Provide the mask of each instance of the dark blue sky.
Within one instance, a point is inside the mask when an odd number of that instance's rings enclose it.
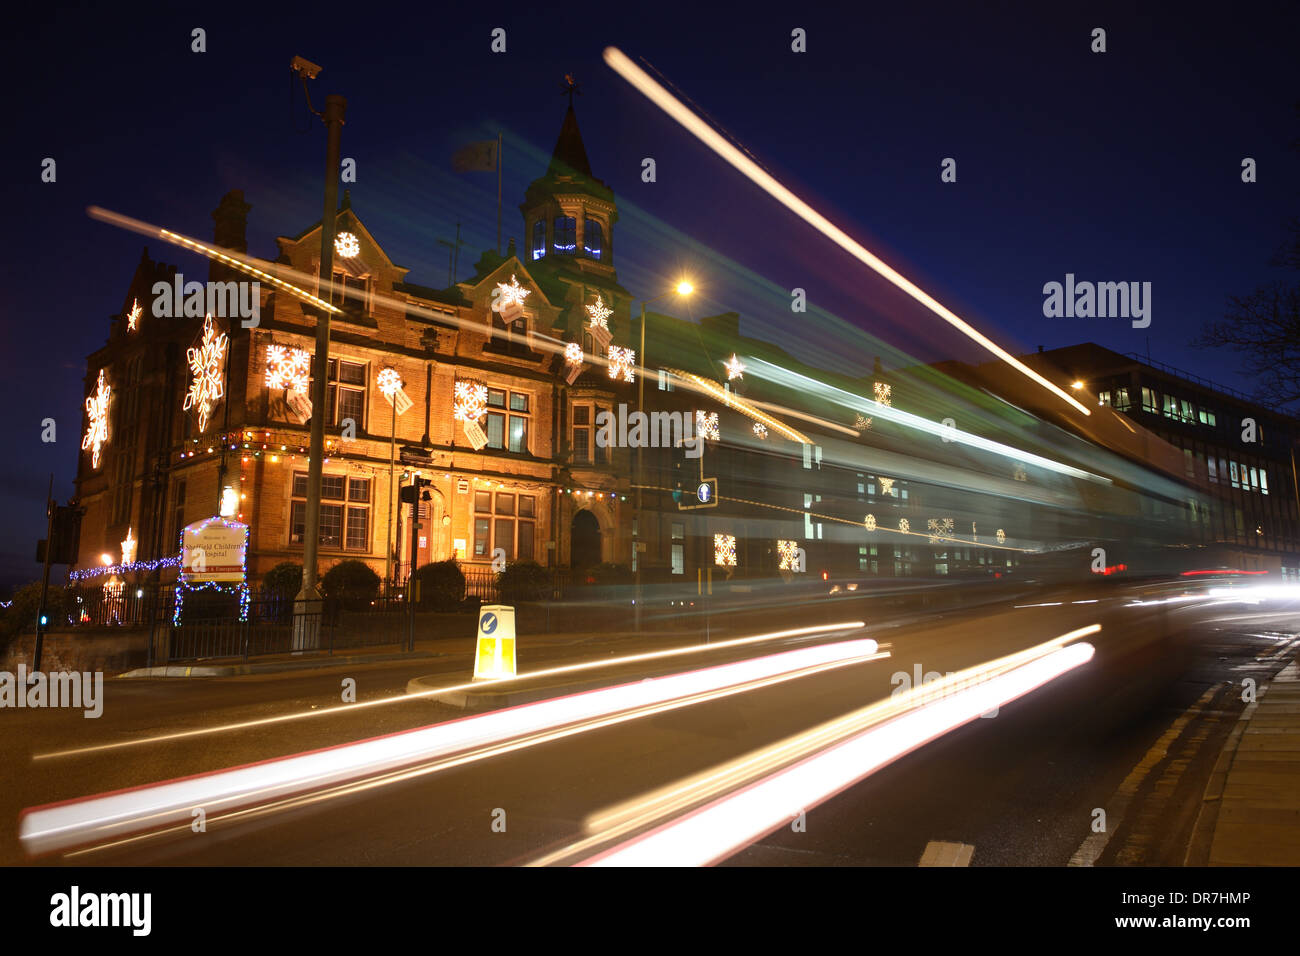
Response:
[[[1092,341],[1151,356],[1249,392],[1229,356],[1188,347],[1201,323],[1222,316],[1226,299],[1274,277],[1267,260],[1283,239],[1285,218],[1299,213],[1297,16],[1295,4],[1142,12],[1106,4],[865,6],[751,5],[712,12],[697,5],[493,5],[194,6],[39,11],[44,21],[12,25],[4,70],[9,111],[0,348],[7,466],[0,471],[0,581],[36,576],[34,540],[44,534],[43,499],[51,470],[59,498],[70,496],[79,449],[85,356],[103,343],[145,240],[86,218],[90,203],[203,238],[211,236],[210,212],[227,189],[242,188],[250,205],[250,253],[274,256],[274,236],[296,233],[320,217],[325,133],[296,97],[291,115],[289,58],[299,53],[325,67],[312,95],[341,92],[349,101],[342,153],[358,161],[353,208],[415,283],[446,284],[447,252],[436,243],[464,223],[460,277],[496,236],[495,177],[451,173],[448,156],[462,142],[506,134],[504,235],[524,240],[518,208],[526,183],[541,174],[564,112],[559,82],[570,71],[584,84],[576,107],[594,172],[615,189],[623,213],[614,238],[620,279],[635,295],[655,295],[684,267],[703,290],[693,313],[739,309],[746,333],[791,337],[814,359],[830,354],[861,362],[894,346],[921,358],[980,357],[943,325],[832,247],[692,139],[601,63],[601,50],[611,43],[652,65],[774,173],[859,240],[1012,350]],[[1080,279],[1152,282],[1153,323],[1144,331],[1114,319],[1044,319],[1042,286],[1073,271]],[[150,253],[205,279],[204,262],[153,242]],[[813,312],[790,314],[788,289],[806,288]],[[1106,28],[1108,53],[1090,53],[1090,30]],[[940,183],[942,158],[957,159],[958,183]],[[57,159],[58,183],[40,183],[40,161]],[[1256,158],[1260,181],[1242,184],[1240,161]],[[491,30],[507,29],[507,54],[490,53]],[[190,52],[191,28],[207,30],[207,53]],[[790,52],[792,28],[807,30],[808,53]],[[641,159],[656,158],[658,182],[640,182]],[[59,441],[40,442],[42,418],[58,421]]]

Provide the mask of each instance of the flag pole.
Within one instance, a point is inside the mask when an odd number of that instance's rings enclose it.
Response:
[[[498,204],[497,227],[497,254],[501,255],[501,227],[502,193],[502,169],[503,165],[502,158],[502,135],[499,130],[498,135],[496,161],[498,176]]]

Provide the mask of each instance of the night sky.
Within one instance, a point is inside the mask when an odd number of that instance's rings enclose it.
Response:
[[[787,185],[871,249],[1012,351],[1095,341],[1121,352],[1136,351],[1248,392],[1253,385],[1234,374],[1235,357],[1189,348],[1202,323],[1223,316],[1226,300],[1277,276],[1268,264],[1299,204],[1297,5],[1235,5],[1135,13],[1125,5],[864,5],[826,14],[807,4],[747,5],[714,15],[695,4],[518,5],[220,5],[39,11],[42,22],[12,23],[3,64],[8,110],[2,310],[5,467],[0,472],[0,587],[39,576],[33,549],[45,527],[43,500],[51,471],[60,501],[71,495],[80,443],[85,356],[103,344],[144,245],[193,279],[206,280],[204,259],[87,218],[91,203],[207,240],[216,203],[228,189],[245,190],[250,254],[274,257],[276,235],[294,235],[320,219],[325,138],[287,65],[297,53],[325,67],[311,87],[317,109],[335,91],[349,99],[341,153],[358,161],[352,207],[413,283],[445,286],[448,240],[462,223],[461,280],[496,238],[496,176],[452,173],[449,155],[468,141],[506,136],[503,234],[526,244],[518,207],[527,183],[542,174],[564,112],[563,74],[573,73],[583,86],[575,105],[594,173],[614,189],[622,214],[613,239],[620,281],[637,296],[657,296],[684,269],[701,289],[688,314],[739,310],[745,334],[781,338],[808,359],[896,364],[906,359],[984,358],[939,321],[823,240],[683,131],[603,64],[600,51],[610,43],[646,63]],[[1044,319],[1042,286],[1069,273],[1093,281],[1151,281],[1154,321],[1143,331],[1120,319]],[[789,289],[807,289],[810,312],[790,313]],[[1258,161],[1258,183],[1241,183],[1242,157]],[[1107,53],[1089,52],[1093,27],[1107,29]],[[44,156],[58,160],[56,184],[39,181]],[[507,53],[490,53],[491,30],[507,29]],[[41,419],[56,418],[58,442],[41,443]],[[958,182],[940,182],[940,161],[956,158]],[[791,53],[791,29],[807,30],[807,53]],[[206,29],[207,53],[190,52],[192,28]],[[657,160],[657,183],[641,182],[642,158]]]

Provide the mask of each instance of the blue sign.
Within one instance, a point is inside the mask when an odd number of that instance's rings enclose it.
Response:
[[[482,632],[489,635],[495,631],[498,621],[497,616],[491,612],[483,616],[481,620],[480,625]]]
[[[711,485],[707,482],[702,482],[697,489],[697,494],[698,498],[702,503],[706,503],[710,500],[712,492]]]

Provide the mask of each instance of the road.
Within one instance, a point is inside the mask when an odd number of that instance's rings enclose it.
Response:
[[[916,865],[931,840],[972,846],[971,865],[1182,865],[1192,840],[1205,781],[1242,703],[1240,681],[1265,680],[1295,655],[1296,611],[1199,602],[1137,605],[1129,592],[1086,598],[1075,592],[867,625],[865,631],[796,637],[584,672],[579,676],[612,684],[864,636],[878,641],[888,658],[863,661],[449,766],[441,765],[380,785],[372,780],[265,808],[256,808],[137,839],[39,859],[45,864],[112,865],[350,864],[487,865],[529,863],[574,845],[588,817],[892,695],[908,675],[958,671],[1098,622],[1095,657],[1085,665],[901,758],[727,859],[729,865]],[[9,711],[3,745],[6,767],[21,767],[4,794],[6,864],[25,859],[16,839],[18,814],[23,808],[345,744],[461,716],[430,699],[399,699],[409,680],[430,674],[454,684],[467,676],[469,649],[442,657],[283,674],[200,680],[123,680],[111,682],[102,719],[61,711]],[[523,643],[520,671],[641,652],[682,638],[609,641],[552,639],[547,645]],[[359,707],[340,704],[344,677],[356,679]],[[770,614],[768,628],[799,627],[807,619]],[[572,690],[573,676],[545,680],[552,696]],[[1107,812],[1106,834],[1092,832],[1098,808]],[[836,608],[848,622],[861,607],[846,601]],[[232,723],[240,729],[198,733]]]

